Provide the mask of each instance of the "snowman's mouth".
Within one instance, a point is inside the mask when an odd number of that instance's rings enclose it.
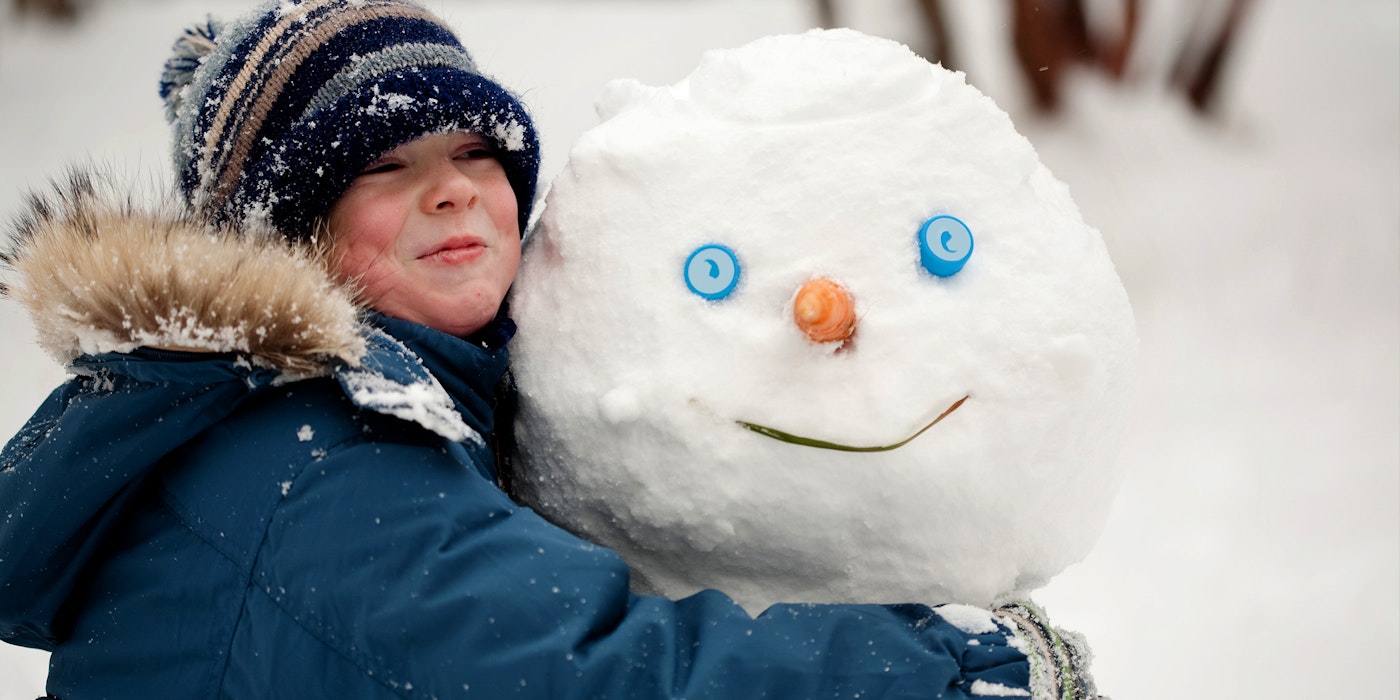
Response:
[[[898,442],[886,445],[870,446],[851,446],[797,435],[761,425],[739,420],[735,422],[745,428],[765,436],[788,443],[823,449],[851,452],[878,452],[894,450],[909,443],[937,424],[957,409],[970,397],[970,393],[954,402],[929,423],[920,428],[908,437]]]

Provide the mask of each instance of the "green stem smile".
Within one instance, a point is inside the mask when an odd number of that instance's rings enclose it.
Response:
[[[956,401],[929,423],[904,440],[889,445],[871,446],[851,446],[795,435],[768,427],[743,421],[735,421],[741,426],[765,436],[785,442],[817,448],[849,452],[859,452],[863,453],[889,451],[904,446],[938,423],[962,405],[970,396],[970,394]]]

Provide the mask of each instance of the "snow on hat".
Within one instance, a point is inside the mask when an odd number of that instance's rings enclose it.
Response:
[[[175,44],[159,85],[175,135],[174,157],[182,191],[196,211],[215,223],[270,228],[293,239],[308,236],[365,166],[384,153],[425,135],[459,130],[477,132],[492,142],[517,198],[520,227],[523,232],[536,190],[540,144],[525,107],[502,86],[480,73],[457,37],[441,20],[416,3],[403,0],[268,0],[256,11],[226,26],[212,19],[187,29]]]

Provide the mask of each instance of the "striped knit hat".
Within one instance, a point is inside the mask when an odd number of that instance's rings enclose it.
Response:
[[[159,86],[175,136],[174,157],[183,192],[196,211],[213,222],[253,229],[271,228],[289,238],[306,238],[366,165],[384,153],[425,135],[459,130],[479,133],[493,143],[517,198],[521,232],[526,226],[536,189],[539,155],[537,135],[525,108],[507,90],[481,73],[452,31],[420,5],[404,0],[267,0],[259,10],[224,27],[213,19],[190,28],[176,43]]]

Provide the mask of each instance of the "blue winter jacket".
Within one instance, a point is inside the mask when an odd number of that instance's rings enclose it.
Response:
[[[754,619],[718,591],[675,601],[632,594],[627,569],[615,553],[580,540],[514,503],[500,490],[485,435],[492,429],[491,391],[506,368],[505,334],[475,344],[393,318],[348,315],[351,339],[279,349],[257,345],[268,331],[300,321],[318,304],[285,279],[261,279],[265,249],[235,251],[236,273],[214,260],[196,275],[211,296],[289,294],[291,299],[244,303],[257,323],[230,324],[227,311],[191,311],[132,287],[174,285],[151,270],[114,274],[63,259],[50,269],[37,264],[70,254],[74,227],[60,220],[23,236],[9,293],[30,306],[45,342],[76,374],[51,395],[0,458],[0,640],[53,651],[48,691],[59,698],[958,698],[1025,691],[1029,665],[999,626],[915,605],[778,605]],[[134,247],[170,247],[171,237],[209,246],[210,234],[167,225],[164,237]],[[74,298],[82,276],[99,278],[89,301]],[[79,231],[88,247],[116,233]],[[161,263],[147,250],[133,265]],[[60,267],[80,278],[52,279]]]

